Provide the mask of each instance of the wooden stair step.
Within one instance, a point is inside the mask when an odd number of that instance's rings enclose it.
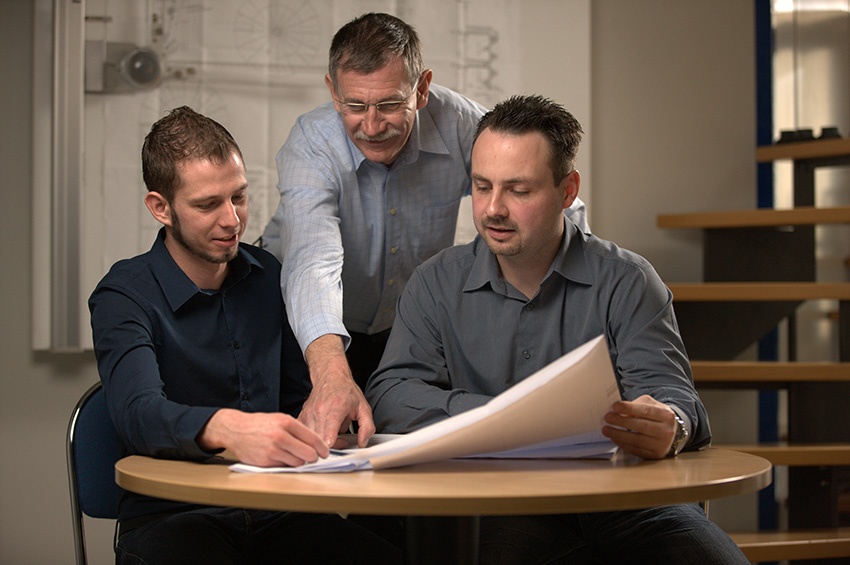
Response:
[[[771,162],[777,160],[794,160],[813,159],[846,156],[850,155],[850,138],[837,138],[835,139],[815,140],[762,146],[758,147],[756,153],[757,162]]]
[[[850,362],[837,363],[829,362],[789,362],[767,361],[692,361],[691,365],[695,383],[743,383],[810,382],[845,382],[850,381]]]
[[[763,209],[670,214],[662,214],[657,217],[657,226],[663,228],[736,228],[831,224],[850,223],[850,206],[828,208],[800,207],[789,209]]]
[[[754,562],[828,558],[850,557],[850,528],[843,527],[839,528],[781,531],[741,532],[730,532],[729,536],[741,549],[749,561]]]
[[[673,283],[668,285],[674,296],[674,300],[680,302],[733,301],[798,301],[818,299],[850,300],[850,283],[788,282],[714,282],[710,283]]]
[[[790,466],[841,466],[850,465],[850,443],[827,443],[791,444],[784,442],[776,443],[746,444],[729,444],[715,445],[715,447],[748,453],[769,460],[773,465]]]

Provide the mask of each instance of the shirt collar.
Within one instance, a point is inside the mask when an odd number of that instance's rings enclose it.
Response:
[[[565,220],[565,237],[549,270],[543,281],[547,280],[553,273],[558,273],[563,278],[580,284],[591,285],[592,279],[583,250],[588,234],[584,234],[571,222]],[[480,289],[488,285],[495,291],[506,294],[506,283],[501,275],[499,266],[495,256],[489,249],[480,235],[475,238],[473,252],[475,259],[463,291],[468,292]]]
[[[183,271],[174,260],[165,245],[165,228],[160,228],[159,232],[150,252],[151,262],[151,269],[173,311],[176,311],[194,296],[202,291]],[[253,268],[263,269],[262,265],[250,254],[245,251],[240,245],[237,256],[229,263],[231,270],[221,289],[225,291],[247,277]]]
[[[565,241],[562,245],[549,273],[556,272],[564,278],[573,282],[585,285],[591,285],[593,280],[587,261],[585,250],[586,242],[591,236],[582,232],[573,222],[565,219]]]

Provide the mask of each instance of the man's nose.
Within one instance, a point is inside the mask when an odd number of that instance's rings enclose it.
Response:
[[[362,124],[362,129],[365,134],[369,136],[373,136],[382,133],[383,117],[375,106],[370,106],[363,117]]]
[[[492,190],[490,196],[487,206],[487,214],[492,217],[502,217],[506,215],[507,207],[506,209],[503,193],[499,190]]]
[[[221,225],[226,227],[237,226],[242,222],[239,216],[237,206],[231,202],[229,202],[222,207],[222,213],[219,218]]]

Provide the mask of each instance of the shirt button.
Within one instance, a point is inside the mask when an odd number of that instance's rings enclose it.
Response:
[[[395,214],[396,216],[396,210],[395,208],[391,208],[389,211],[390,215],[394,216]]]
[[[236,340],[233,340],[232,343],[232,347],[235,349],[239,349],[240,347],[240,342]]]
[[[243,392],[242,395],[242,399],[243,401],[247,401],[248,399],[248,394],[247,392]]]
[[[388,282],[388,285],[392,286],[392,285],[396,284],[395,283],[394,279],[390,279]]]
[[[396,254],[398,249],[396,246],[392,246],[390,250],[391,254]]]
[[[526,305],[525,308],[528,311],[533,311],[534,309],[534,304],[530,303]]]
[[[527,360],[531,358],[531,354],[529,350],[524,350],[522,353],[523,357]]]

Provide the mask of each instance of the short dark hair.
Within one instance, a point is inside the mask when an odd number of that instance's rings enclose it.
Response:
[[[519,135],[528,133],[539,132],[548,140],[551,153],[551,166],[555,183],[558,183],[574,169],[576,156],[583,132],[580,124],[575,117],[562,106],[540,95],[517,95],[500,102],[480,119],[474,138],[473,144],[485,129],[512,135]]]
[[[234,152],[242,159],[242,154],[237,143],[227,129],[214,120],[196,112],[188,106],[183,106],[174,109],[154,124],[145,138],[142,149],[142,168],[143,178],[148,191],[160,193],[168,202],[172,202],[176,191],[180,184],[178,165],[183,162],[191,160],[208,160],[219,165],[225,163]]]
[[[328,70],[335,91],[337,87],[337,73],[351,71],[363,74],[368,74],[380,69],[400,56],[404,62],[406,71],[410,84],[415,87],[424,68],[420,40],[414,28],[397,17],[383,13],[367,13],[352,20],[339,29],[333,37],[329,53],[329,63]]]

